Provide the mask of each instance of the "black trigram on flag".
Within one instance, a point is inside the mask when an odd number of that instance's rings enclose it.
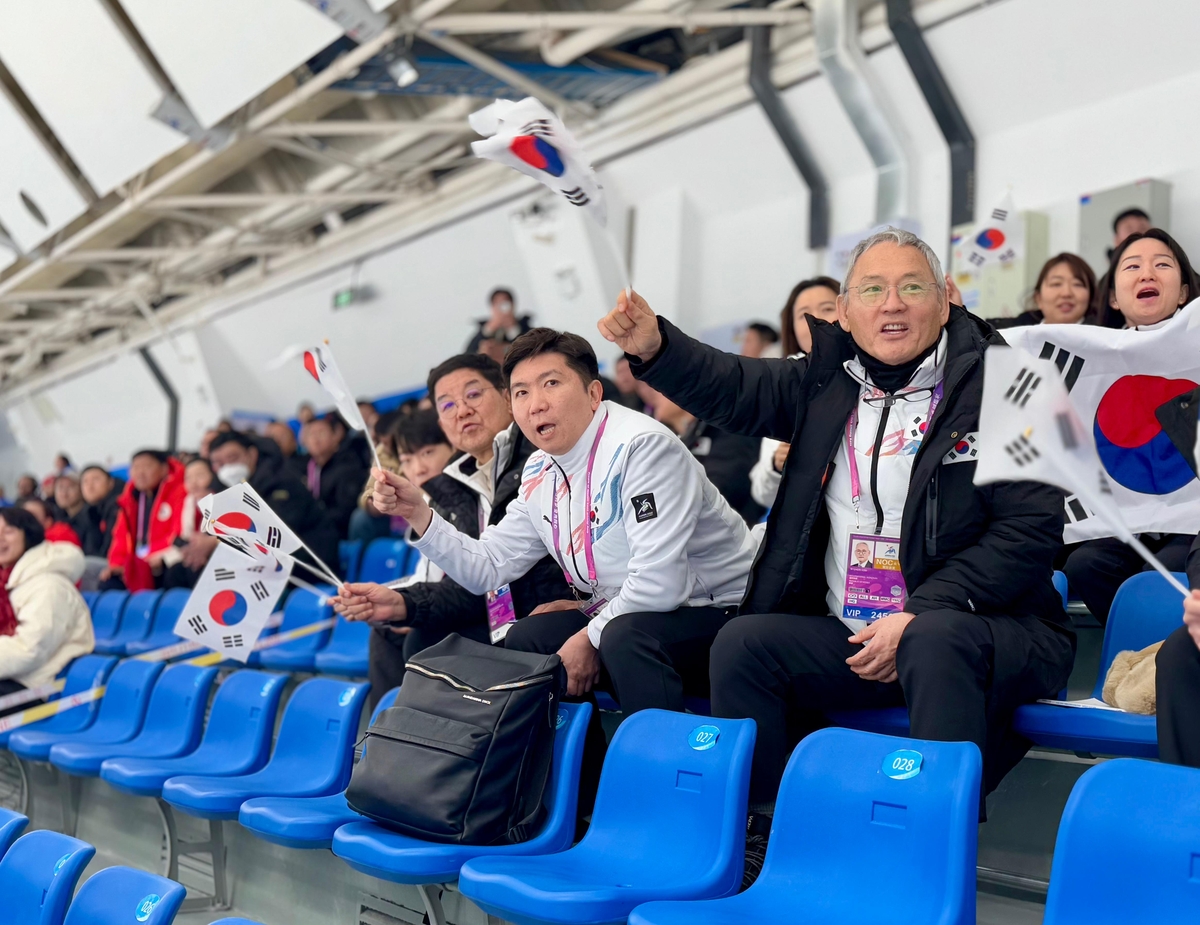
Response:
[[[216,581],[226,581],[235,579],[236,574],[232,569],[222,568],[215,568],[213,574],[213,576]]]
[[[1036,447],[1031,444],[1026,437],[1023,435],[1016,440],[1006,445],[1005,449],[1016,464],[1020,466],[1033,463],[1040,455]]]
[[[1085,364],[1085,360],[1077,355],[1072,356],[1069,352],[1047,341],[1043,346],[1039,355],[1039,359],[1052,359],[1062,375],[1068,392],[1072,390]]]
[[[275,548],[281,547],[281,530],[271,525],[267,530],[265,541],[266,545]]]
[[[243,503],[257,511],[262,510],[256,499],[248,492],[244,492],[242,497]]]
[[[246,541],[239,537],[223,535],[218,540],[240,551],[245,552],[248,548]]]
[[[1068,523],[1079,523],[1090,518],[1091,514],[1076,495],[1072,494],[1065,499],[1065,506],[1066,516]]]
[[[968,261],[977,266],[981,266],[986,262],[986,258],[977,252],[973,251],[967,257]]]
[[[1008,214],[1007,210],[999,208],[994,208],[991,214],[992,221],[1003,222],[1007,220]]]
[[[201,635],[206,631],[207,626],[204,620],[199,616],[193,616],[188,620],[188,624],[196,635]]]
[[[240,635],[222,636],[222,643],[225,648],[230,648],[241,647],[243,644],[243,636]]]
[[[574,189],[562,192],[565,198],[574,205],[579,206],[587,205],[591,200],[588,196],[581,188],[577,187]]]
[[[261,601],[269,597],[269,593],[263,582],[257,581],[252,584],[250,588],[257,600]]]
[[[533,135],[547,137],[552,136],[552,129],[550,121],[545,119],[540,119],[529,122],[522,127],[520,134],[525,135]]]
[[[1064,447],[1069,450],[1075,449],[1079,446],[1078,434],[1069,414],[1064,413],[1060,413],[1055,415],[1060,437]]]
[[[1003,396],[1005,400],[1010,402],[1023,409],[1041,381],[1041,377],[1023,366],[1013,382]]]

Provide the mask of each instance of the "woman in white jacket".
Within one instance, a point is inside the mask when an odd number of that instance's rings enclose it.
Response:
[[[70,543],[45,542],[43,528],[30,512],[17,508],[4,508],[0,510],[0,696],[49,683],[72,659],[92,652],[94,640],[89,609],[75,585],[85,570],[82,549]],[[13,709],[25,709],[33,704],[22,704]]]

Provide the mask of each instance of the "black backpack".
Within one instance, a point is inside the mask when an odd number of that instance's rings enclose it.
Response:
[[[543,817],[543,796],[550,771],[558,704],[565,674],[559,657],[499,649],[454,634],[410,659],[395,705],[383,711],[367,731],[364,755],[355,768],[345,797],[353,809],[391,828],[427,841],[481,845],[515,843],[531,837]]]

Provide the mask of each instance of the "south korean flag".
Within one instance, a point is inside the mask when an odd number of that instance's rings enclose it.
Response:
[[[974,461],[978,456],[978,445],[979,437],[978,432],[966,433],[943,458],[942,464],[950,464]]]
[[[198,581],[174,628],[175,634],[187,640],[198,642],[239,662],[246,662],[269,617],[288,582],[292,568],[291,558],[273,559],[271,564],[257,564],[228,546],[219,544]]]
[[[266,562],[294,553],[303,546],[299,538],[248,483],[241,483],[219,493],[202,499],[198,506],[203,514],[202,530],[256,560]]]

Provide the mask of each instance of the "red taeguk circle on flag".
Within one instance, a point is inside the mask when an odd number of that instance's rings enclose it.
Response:
[[[232,590],[224,589],[216,593],[210,600],[208,609],[210,615],[215,622],[222,626],[233,626],[239,623],[245,618],[248,609],[246,600],[242,595]]]
[[[529,135],[522,135],[514,138],[510,144],[510,151],[526,163],[555,177],[561,177],[565,171],[565,166],[561,156],[557,149],[540,137]]]
[[[1117,483],[1130,490],[1146,494],[1163,495],[1179,490],[1195,478],[1192,469],[1160,424],[1155,413],[1160,406],[1197,387],[1197,383],[1184,379],[1169,379],[1156,376],[1135,375],[1119,377],[1107,390],[1098,404],[1094,425],[1094,434],[1099,454],[1106,471]]]
[[[989,228],[984,230],[976,237],[975,242],[977,246],[987,250],[994,250],[999,248],[1005,243],[1006,238],[1001,230],[994,228]]]
[[[224,527],[230,530],[256,532],[254,522],[249,515],[239,512],[229,512],[214,519],[213,523],[214,531],[219,534],[223,532],[220,528]]]

